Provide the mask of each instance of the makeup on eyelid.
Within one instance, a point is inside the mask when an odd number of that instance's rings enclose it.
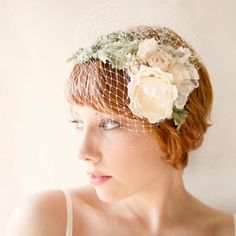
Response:
[[[99,124],[100,125],[98,126],[103,128],[107,123],[107,127],[108,127],[110,128],[105,128],[108,130],[117,128],[121,127],[121,123],[115,120],[107,118],[105,118],[101,120]],[[81,120],[77,119],[72,119],[74,120],[70,120],[70,122],[75,123],[77,129],[79,129],[83,128],[83,124],[80,128],[79,125],[84,123]]]

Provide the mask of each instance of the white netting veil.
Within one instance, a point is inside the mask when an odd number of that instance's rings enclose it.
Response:
[[[139,25],[130,27],[126,30],[119,30],[101,35],[94,40],[89,46],[79,48],[68,61],[73,62],[73,69],[67,84],[66,90],[68,100],[73,104],[91,107],[99,112],[97,118],[99,122],[102,120],[105,129],[122,128],[138,134],[150,132],[162,123],[168,121],[179,130],[189,114],[185,107],[191,92],[199,86],[199,76],[198,71],[200,63],[199,58],[191,46],[186,43],[180,36],[170,29],[162,26]]]

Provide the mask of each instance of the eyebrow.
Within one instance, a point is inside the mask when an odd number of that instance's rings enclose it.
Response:
[[[81,118],[81,113],[73,109],[73,107],[71,107],[70,110],[70,115],[72,116],[76,116],[77,118]],[[95,112],[94,115],[96,117],[100,117],[98,116],[102,117],[105,116],[105,114],[103,115],[101,112],[99,115],[99,112]]]
[[[77,112],[73,110],[71,110],[70,114],[74,116],[75,115],[79,117],[80,117],[80,113]]]
[[[80,117],[80,114],[73,109],[73,106],[70,106],[69,111],[69,116],[70,114],[71,118],[75,118],[75,116],[78,117]]]
[[[102,117],[102,119],[105,118],[114,119],[118,119],[122,121],[126,120],[124,121],[126,122],[132,122],[132,119],[129,119],[125,117],[115,114],[111,114],[101,113],[97,111],[95,113],[94,111],[94,116],[97,117]],[[77,116],[75,117],[81,119],[81,114],[80,112],[73,109],[73,104],[70,108],[70,113],[72,117]]]

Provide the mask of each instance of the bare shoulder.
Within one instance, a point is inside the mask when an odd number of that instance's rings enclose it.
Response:
[[[60,190],[51,190],[49,191],[41,192],[33,194],[29,196],[20,203],[15,209],[13,213],[6,231],[6,236],[16,236],[20,235],[29,236],[45,236],[49,235],[52,236],[54,235],[61,236],[65,235],[66,219],[66,210],[64,193]]]
[[[227,212],[213,207],[209,205],[190,194],[189,193],[190,200],[187,208],[186,209],[186,213],[188,213],[184,215],[184,220],[190,231],[192,232],[191,235],[195,235],[194,233],[196,233],[196,235],[202,235],[223,236],[233,236],[235,235],[234,230],[234,219],[233,214]]]
[[[223,236],[233,236],[235,235],[234,228],[234,221],[233,214],[223,211],[209,207],[206,212],[203,212],[201,216],[201,224],[206,235]]]
[[[234,236],[235,234],[235,228],[233,214],[218,210],[215,211],[215,216],[211,218],[210,219],[210,224],[208,225],[212,226],[211,228],[214,233],[213,235],[218,236]]]

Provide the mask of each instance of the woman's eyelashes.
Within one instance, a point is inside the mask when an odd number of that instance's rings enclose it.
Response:
[[[99,127],[105,129],[105,130],[109,130],[121,127],[121,123],[112,119],[104,118],[106,119],[104,119],[99,123]],[[81,120],[75,119],[77,120],[70,120],[70,122],[75,123],[75,126],[77,130],[82,130],[84,126],[84,124]]]
[[[103,128],[108,130],[117,128],[121,127],[121,126],[120,122],[118,122],[112,119],[108,119],[107,118],[103,119],[99,126]]]
[[[71,120],[69,121],[75,124],[75,128],[79,130],[83,128],[83,123],[79,120]]]

